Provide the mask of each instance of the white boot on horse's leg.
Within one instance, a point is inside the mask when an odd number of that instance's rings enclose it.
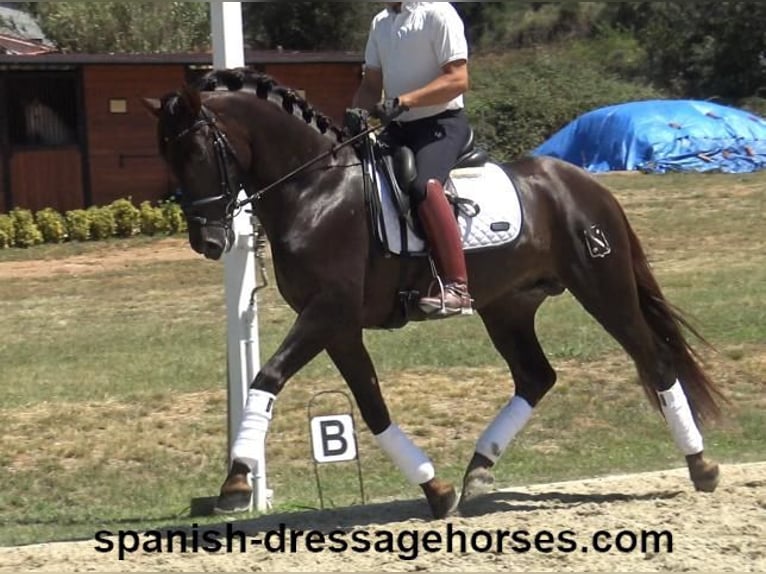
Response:
[[[522,429],[532,416],[533,408],[523,397],[515,396],[509,402],[498,414],[477,441],[476,452],[465,474],[461,496],[461,503],[491,491],[494,485],[494,478],[490,469],[500,458],[512,440]]]
[[[717,487],[719,480],[719,469],[717,464],[704,461],[704,443],[693,416],[685,392],[677,379],[673,386],[666,391],[658,392],[660,406],[674,441],[679,450],[685,455],[689,469],[691,478],[697,490],[705,492],[713,492]]]
[[[259,465],[263,465],[265,460],[265,439],[272,416],[272,409],[276,396],[268,392],[252,389],[249,392],[241,424],[233,445],[230,458],[232,462],[232,466],[220,492],[215,508],[215,513],[234,513],[248,511],[251,507],[251,503],[253,488],[249,479],[250,473],[256,471]]]
[[[453,512],[457,505],[457,496],[452,485],[436,478],[433,464],[422,450],[417,447],[395,423],[391,423],[387,429],[374,437],[377,443],[411,484],[421,486],[426,496],[434,518],[444,518]]]

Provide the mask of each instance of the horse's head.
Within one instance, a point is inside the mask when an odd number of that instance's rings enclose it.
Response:
[[[158,142],[160,154],[174,174],[181,186],[180,202],[188,224],[190,245],[194,250],[207,258],[217,260],[231,247],[233,240],[232,222],[234,213],[237,208],[237,197],[241,186],[245,184],[245,175],[249,162],[247,143],[243,141],[241,132],[227,129],[220,116],[215,114],[208,105],[203,105],[201,92],[187,86],[177,92],[165,96],[160,100],[145,98],[142,102],[158,120]],[[236,139],[230,134],[236,131]]]

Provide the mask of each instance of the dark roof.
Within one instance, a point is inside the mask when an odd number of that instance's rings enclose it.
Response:
[[[0,66],[5,68],[24,67],[34,67],[73,66],[93,64],[136,65],[165,65],[169,64],[192,65],[212,65],[212,53],[168,53],[146,54],[113,54],[105,53],[91,54],[69,53],[50,53],[30,56],[0,54]],[[247,65],[268,64],[336,63],[363,63],[363,54],[352,52],[306,52],[271,50],[248,50],[244,57]]]

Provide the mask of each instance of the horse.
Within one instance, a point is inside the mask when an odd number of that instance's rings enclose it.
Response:
[[[244,68],[211,70],[194,85],[185,84],[159,98],[141,98],[144,105],[156,119],[158,152],[180,183],[190,247],[205,258],[218,261],[232,244],[232,218],[243,203],[236,198],[242,188],[269,241],[278,291],[297,316],[287,335],[255,376],[248,395],[246,412],[237,438],[254,456],[234,453],[217,499],[217,513],[244,512],[253,490],[247,478],[263,454],[272,405],[290,378],[321,352],[326,352],[349,387],[367,429],[413,487],[420,486],[434,520],[455,514],[471,500],[494,489],[493,467],[558,378],[542,349],[535,330],[535,316],[543,302],[568,290],[632,359],[645,394],[667,422],[673,440],[685,458],[691,480],[696,491],[714,492],[720,479],[720,465],[706,457],[700,427],[721,417],[724,395],[704,371],[702,361],[685,331],[709,346],[701,334],[663,294],[639,240],[614,194],[584,169],[551,157],[522,157],[506,162],[491,162],[516,182],[524,219],[517,239],[505,246],[465,253],[474,308],[495,348],[508,365],[513,386],[509,401],[486,427],[465,470],[461,489],[439,476],[431,460],[391,419],[373,363],[362,340],[365,329],[399,329],[411,321],[436,320],[432,315],[402,314],[402,291],[421,293],[433,288],[435,268],[428,257],[395,256],[380,247],[374,232],[359,150],[343,128],[310,105],[306,99],[269,76]]]
[[[36,97],[24,104],[24,114],[27,140],[30,144],[46,146],[59,146],[74,143],[75,139],[73,131],[53,108],[44,104]]]

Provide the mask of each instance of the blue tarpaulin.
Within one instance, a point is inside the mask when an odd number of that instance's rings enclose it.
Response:
[[[766,120],[746,111],[705,101],[687,100],[649,100],[605,107],[586,113],[565,127],[533,151],[532,155],[546,155],[556,157],[582,167],[593,173],[626,170],[637,170],[653,173],[664,173],[672,171],[717,171],[727,173],[744,173],[766,168]]]

